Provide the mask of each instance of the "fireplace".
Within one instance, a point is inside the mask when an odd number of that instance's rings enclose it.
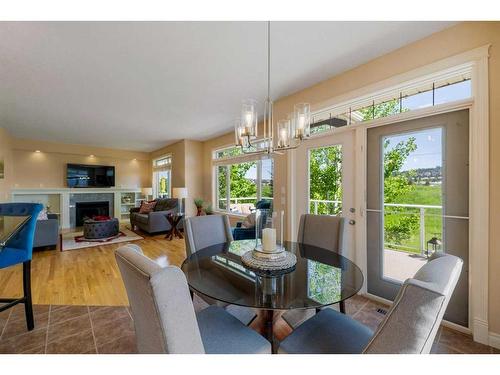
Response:
[[[76,227],[83,226],[84,220],[91,218],[95,216],[109,216],[110,208],[109,202],[105,201],[97,201],[95,202],[76,202]]]

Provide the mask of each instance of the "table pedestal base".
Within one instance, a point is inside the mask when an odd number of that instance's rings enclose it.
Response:
[[[264,335],[266,338],[271,344],[272,350],[272,354],[277,354],[278,346],[278,342],[274,335],[274,311],[272,310],[265,310],[263,311],[264,319]]]

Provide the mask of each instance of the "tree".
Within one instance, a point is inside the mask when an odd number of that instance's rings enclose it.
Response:
[[[390,148],[390,140],[386,139],[383,146],[384,150],[384,203],[401,203],[397,201],[415,189],[411,181],[415,174],[415,171],[410,171],[402,172],[402,168],[410,154],[417,149],[416,139],[411,137],[405,141],[402,141],[392,148]],[[414,231],[418,229],[419,221],[418,214],[409,212],[404,207],[390,207],[385,211],[384,220],[385,243],[401,245],[404,241],[409,239]]]
[[[341,182],[342,174],[342,153],[341,146],[330,146],[311,150],[310,155],[310,199],[317,200],[321,200],[342,201],[342,186]],[[318,214],[339,214],[341,210],[341,205],[318,203]],[[313,207],[310,211],[313,212]]]
[[[230,166],[230,193],[232,198],[245,197],[255,197],[257,192],[257,188],[255,182],[251,180],[246,177],[247,172],[252,168],[257,168],[257,162],[247,162],[245,163],[234,164]]]
[[[400,108],[399,99],[394,99],[386,102],[381,103],[363,108],[359,110],[363,117],[363,121],[381,118],[396,114],[398,113],[407,111],[408,109]]]

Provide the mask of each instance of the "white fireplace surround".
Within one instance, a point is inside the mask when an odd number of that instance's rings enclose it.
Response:
[[[130,208],[130,203],[122,203],[122,193],[132,193],[141,194],[141,188],[28,188],[15,188],[11,190],[11,202],[28,202],[41,203],[45,206],[50,205],[51,211],[60,215],[60,224],[62,229],[71,229],[70,203],[72,195],[81,194],[113,194],[113,210],[110,215],[124,221],[126,220],[123,213]]]

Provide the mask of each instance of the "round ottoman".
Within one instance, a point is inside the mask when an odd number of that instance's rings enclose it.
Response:
[[[119,233],[119,220],[116,218],[111,218],[113,219],[99,221],[90,219],[86,220],[83,225],[84,229],[83,235],[85,239],[103,239],[117,236]]]

